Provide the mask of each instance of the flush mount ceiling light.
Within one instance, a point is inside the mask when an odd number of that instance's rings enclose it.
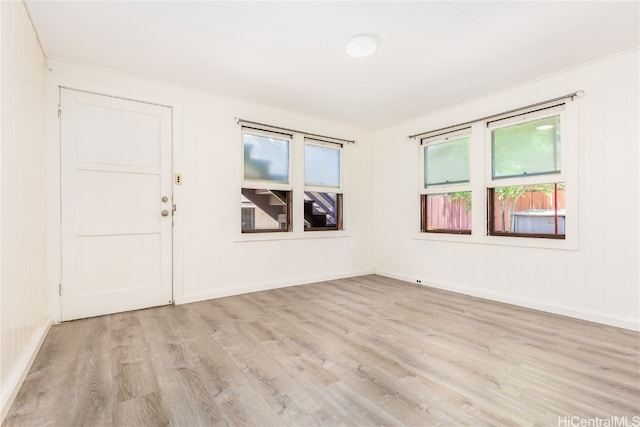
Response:
[[[353,37],[347,42],[345,50],[348,55],[352,57],[359,58],[366,57],[372,55],[376,50],[379,44],[379,37],[374,34],[365,33],[363,34],[359,34]]]

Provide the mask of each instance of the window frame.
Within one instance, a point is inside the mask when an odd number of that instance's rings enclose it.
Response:
[[[471,192],[473,198],[472,185],[472,146],[471,148],[473,136],[471,125],[448,132],[421,138],[418,147],[419,169],[420,172],[418,182],[419,189],[420,211],[419,232],[425,234],[472,235],[473,224],[471,230],[439,229],[427,230],[427,199],[429,195],[442,195],[460,192]],[[426,166],[425,159],[427,147],[446,143],[450,141],[462,139],[463,135],[469,138],[468,148],[468,158],[469,180],[461,182],[443,183],[427,185],[426,181],[425,170]]]
[[[293,172],[292,163],[292,159],[294,156],[294,140],[293,135],[263,130],[247,127],[242,127],[241,135],[242,157],[241,168],[242,188],[264,189],[292,191],[293,187],[292,178]],[[245,178],[244,145],[245,143],[244,138],[246,134],[254,136],[276,139],[286,141],[288,142],[288,182],[286,183],[275,182],[267,180],[248,180]]]
[[[242,229],[242,218],[240,222],[242,234],[265,233],[287,233],[292,231],[292,204],[293,192],[285,190],[270,190],[273,192],[283,192],[285,197],[284,204],[284,208],[287,220],[285,228],[264,228]],[[257,190],[245,187],[242,187],[241,192],[241,196],[243,196],[242,192],[246,189],[249,190]],[[273,193],[271,197],[276,197],[281,200],[282,199]],[[239,213],[242,215],[242,205]],[[254,228],[255,226],[255,212],[254,214]]]
[[[533,111],[525,111],[520,114],[486,122],[485,139],[486,165],[485,163],[486,179],[485,191],[486,195],[484,207],[486,211],[486,235],[492,237],[515,238],[565,240],[567,231],[565,227],[565,234],[552,234],[505,232],[495,230],[494,216],[493,212],[495,208],[493,195],[496,188],[515,186],[522,186],[548,184],[558,184],[562,183],[566,186],[566,176],[565,167],[567,156],[565,140],[567,140],[566,121],[566,101],[558,104],[539,108]],[[556,171],[526,175],[503,177],[494,177],[493,144],[493,131],[542,119],[559,116],[560,130],[560,170]]]
[[[242,207],[240,207],[240,234],[247,234],[278,233],[291,233],[293,228],[292,210],[293,198],[293,174],[292,159],[294,156],[294,140],[293,135],[283,133],[241,126],[241,150],[242,154],[241,169],[241,173],[242,181],[241,182],[240,195],[242,199],[242,189],[258,190],[283,191],[287,193],[285,203],[285,212],[287,217],[286,228],[250,229],[242,229],[242,223],[241,219],[242,211]],[[245,176],[245,135],[255,136],[287,141],[288,147],[287,183],[275,182],[267,180],[251,179],[247,180]]]
[[[567,154],[565,145],[566,135],[566,103],[559,106],[553,106],[540,110],[529,112],[525,112],[519,115],[497,120],[490,121],[486,123],[485,139],[486,143],[486,187],[491,188],[517,185],[542,184],[556,182],[565,182],[565,163]],[[560,139],[560,172],[555,172],[531,174],[526,176],[504,177],[493,178],[493,154],[492,134],[493,130],[504,128],[537,120],[554,116],[559,116],[561,125],[560,130],[561,134]]]
[[[566,237],[566,227],[565,230],[565,234],[553,234],[533,233],[529,233],[505,231],[495,231],[495,216],[494,212],[495,208],[494,201],[494,197],[495,189],[501,187],[494,187],[492,188],[487,188],[487,234],[490,236],[515,237],[534,238],[564,240]],[[549,182],[543,184],[550,184],[554,185],[554,198],[556,199],[555,214],[556,221],[557,221],[560,216],[558,213],[557,200],[558,184],[566,184],[563,182]],[[565,219],[565,228],[566,226],[566,215],[562,215]],[[558,226],[557,222],[556,227]]]
[[[344,227],[343,219],[344,213],[344,204],[343,200],[344,196],[343,186],[344,178],[344,144],[335,142],[328,141],[313,137],[304,136],[303,141],[304,146],[302,151],[304,160],[303,165],[305,165],[302,172],[304,185],[303,188],[303,195],[307,192],[330,193],[336,194],[336,225],[329,227],[303,227],[303,232],[336,231],[341,231]],[[307,145],[325,147],[338,150],[339,154],[339,186],[337,187],[308,185],[306,182],[306,149]]]
[[[340,182],[338,187],[324,186],[315,186],[306,184],[306,174],[305,177],[305,182],[304,186],[306,191],[341,193],[343,192],[343,156],[344,144],[338,143],[330,142],[308,137],[304,137],[303,141],[305,150],[307,145],[332,148],[337,150],[340,154],[339,158],[340,164],[339,163]],[[304,155],[305,164],[306,166],[306,151]],[[306,173],[306,169],[303,173]]]

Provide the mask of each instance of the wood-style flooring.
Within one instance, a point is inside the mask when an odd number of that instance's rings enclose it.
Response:
[[[638,333],[419,286],[377,276],[366,276],[243,295],[179,306],[168,306],[70,322],[52,327],[6,419],[4,426],[141,426],[146,425],[211,426],[344,426],[519,425],[570,426],[596,419],[640,424],[640,337]]]

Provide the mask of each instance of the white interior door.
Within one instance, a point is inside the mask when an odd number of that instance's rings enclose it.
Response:
[[[61,93],[61,190],[62,274],[61,302],[62,320],[70,320],[172,303],[172,229],[171,110],[167,107],[64,89]]]

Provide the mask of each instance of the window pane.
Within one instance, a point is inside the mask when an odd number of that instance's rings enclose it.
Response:
[[[438,144],[431,145],[427,145],[424,150],[424,182],[425,186],[440,184],[469,182],[469,136],[465,136],[454,140]]]
[[[340,188],[340,150],[335,148],[306,144],[305,147],[305,184],[311,186],[331,187]]]
[[[304,209],[304,222],[305,230],[331,229],[338,230],[342,229],[342,194],[318,192],[305,192]]]
[[[243,233],[254,232],[264,232],[283,231],[285,232],[290,230],[290,220],[289,216],[291,195],[291,191],[261,190],[243,188],[241,196],[241,221]]]
[[[285,139],[279,139],[249,134],[245,133],[243,138],[244,148],[244,179],[255,181],[268,181],[276,183],[289,183],[289,141]]]
[[[534,235],[540,237],[549,237],[564,238],[565,232],[565,183],[550,183],[546,184],[499,187],[490,190],[489,198],[491,205],[492,218],[490,218],[490,234],[497,235]]]
[[[554,116],[512,126],[492,130],[492,150],[493,178],[497,178],[554,173],[560,172],[560,116]]]
[[[441,232],[459,234],[470,234],[471,230],[471,191],[467,191],[445,194],[431,194],[422,196],[422,232]]]

